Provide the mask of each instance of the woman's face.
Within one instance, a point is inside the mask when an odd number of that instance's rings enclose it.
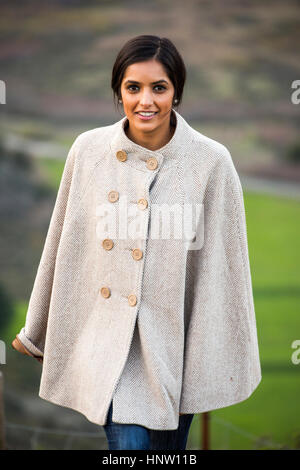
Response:
[[[121,85],[121,93],[124,111],[130,123],[130,127],[140,132],[146,132],[169,126],[173,100],[175,90],[161,63],[155,60],[149,60],[142,62],[134,63],[127,67]],[[149,118],[144,118],[138,112],[153,112],[156,113]]]

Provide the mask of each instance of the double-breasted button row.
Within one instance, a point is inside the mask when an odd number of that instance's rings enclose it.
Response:
[[[114,245],[114,242],[110,239],[105,239],[102,241],[102,245],[104,249],[108,251],[112,249]],[[132,250],[132,257],[136,260],[140,260],[143,256],[143,251],[138,248]]]
[[[155,170],[158,166],[158,162],[156,158],[154,157],[149,157],[146,161],[146,165],[148,169],[153,170]],[[127,153],[123,150],[118,150],[116,153],[116,155],[117,159],[121,162],[125,162],[127,159]]]
[[[104,286],[100,289],[101,295],[105,298],[109,298],[111,295],[111,291],[109,287],[105,286]],[[127,298],[130,306],[135,306],[137,302],[137,298],[135,294],[130,294]]]
[[[113,190],[108,193],[108,200],[113,203],[119,200],[119,195],[118,191]],[[148,207],[148,203],[146,199],[144,198],[140,198],[137,203],[140,210],[143,210],[147,208]]]
[[[107,250],[111,250],[113,248],[114,244],[112,240],[110,239],[103,239],[102,244],[103,248]],[[108,199],[112,202],[114,202],[119,199],[119,194],[117,191],[111,190],[108,195]],[[143,254],[141,250],[137,248],[137,249],[132,250],[132,255],[135,260],[138,260],[142,258]],[[140,198],[138,202],[138,208],[142,210],[146,209],[148,205],[148,204],[147,200],[143,198]]]
[[[147,169],[153,170],[157,168],[158,164],[156,157],[151,157],[146,161]],[[119,192],[115,190],[111,190],[108,194],[108,200],[113,203],[119,200]],[[131,252],[133,259],[138,260],[142,259],[144,253],[138,248],[134,248]],[[102,241],[102,245],[105,250],[111,250],[115,244],[111,239],[107,238]],[[116,152],[117,159],[121,162],[127,161],[127,156],[126,151],[120,150]],[[111,295],[110,287],[104,286],[100,289],[101,295],[105,298],[109,298]],[[137,203],[140,210],[145,210],[148,206],[148,201],[144,198],[140,198]],[[137,303],[137,298],[135,294],[130,294],[127,298],[130,306],[135,306]]]

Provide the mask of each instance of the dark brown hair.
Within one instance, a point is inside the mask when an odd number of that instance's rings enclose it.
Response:
[[[139,35],[127,41],[118,54],[113,67],[112,74],[111,85],[114,97],[117,101],[117,105],[119,105],[118,101],[121,97],[121,84],[127,67],[131,64],[148,60],[154,59],[160,62],[164,68],[175,89],[174,98],[178,100],[174,107],[180,105],[182,98],[183,90],[186,78],[186,69],[182,58],[174,44],[167,38],[162,38],[152,35]]]

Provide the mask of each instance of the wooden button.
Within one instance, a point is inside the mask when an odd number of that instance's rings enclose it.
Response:
[[[101,289],[101,293],[104,298],[106,298],[110,297],[111,293],[110,294],[110,289],[107,287],[102,287]]]
[[[110,239],[104,239],[102,243],[103,248],[107,250],[111,250],[114,245],[113,241]]]
[[[137,248],[132,251],[132,255],[135,260],[140,260],[143,256],[143,251],[138,248]]]
[[[152,170],[156,169],[158,165],[157,159],[155,157],[151,157],[148,159],[147,160],[146,164],[149,169]]]
[[[148,207],[148,203],[146,199],[142,198],[138,200],[138,208],[142,210],[146,209]]]
[[[130,306],[132,306],[136,305],[137,301],[137,299],[135,295],[133,294],[132,294],[128,296],[128,301]]]
[[[122,162],[126,161],[127,159],[127,155],[125,151],[121,150],[117,151],[116,155],[118,160]]]
[[[119,195],[118,191],[113,190],[109,192],[108,196],[108,200],[111,202],[115,202],[119,199]]]

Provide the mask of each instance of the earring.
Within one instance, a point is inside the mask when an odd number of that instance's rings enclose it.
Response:
[[[178,101],[178,99],[175,99],[174,102],[175,105]]]
[[[120,102],[118,103],[122,103],[122,99],[117,100]]]

